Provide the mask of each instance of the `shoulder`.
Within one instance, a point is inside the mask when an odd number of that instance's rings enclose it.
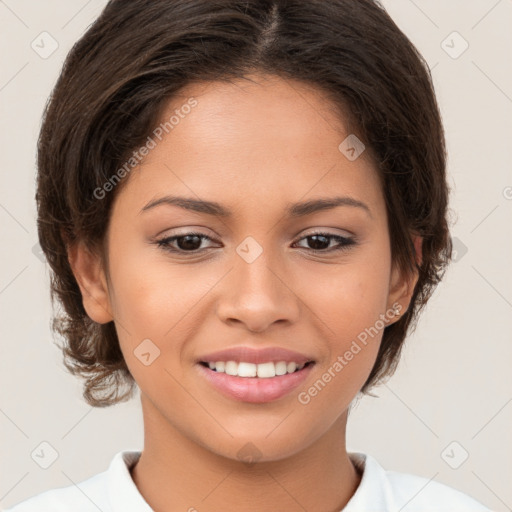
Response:
[[[350,458],[359,469],[363,472],[361,482],[354,495],[343,512],[365,512],[373,510],[382,512],[386,511],[417,512],[451,512],[455,510],[467,512],[491,512],[491,510],[468,495],[435,480],[409,474],[386,470],[371,456],[358,453],[351,453]]]
[[[140,457],[140,452],[135,450],[117,452],[111,461],[108,469],[87,479],[72,485],[45,491],[27,499],[15,505],[5,512],[40,512],[44,511],[61,512],[99,512],[111,512],[114,503],[119,509],[128,509],[127,504],[137,503],[138,494],[129,473],[129,467]],[[143,507],[138,510],[147,510]]]
[[[130,469],[140,456],[141,452],[136,450],[125,450],[115,454],[108,469],[76,484],[65,487],[48,490],[24,501],[7,510],[6,512],[90,512],[111,512],[115,510],[148,512],[152,510],[140,494],[130,475]]]
[[[72,510],[75,512],[85,512],[102,510],[104,512],[109,512],[107,490],[107,472],[103,472],[77,484],[48,490],[27,499],[9,509],[5,512],[38,512],[43,511],[62,512]]]
[[[138,490],[130,474],[130,469],[140,457],[142,451],[134,450],[125,450],[115,454],[108,469],[76,484],[70,486],[49,490],[32,497],[5,511],[8,512],[97,512],[127,511],[148,512],[152,510]]]
[[[453,488],[434,480],[414,475],[391,471],[387,471],[386,474],[395,499],[399,507],[403,507],[404,512],[406,511],[433,510],[427,507],[436,506],[436,511],[447,510],[445,511],[462,510],[469,512],[491,512],[489,508],[480,503],[473,498],[466,494]]]

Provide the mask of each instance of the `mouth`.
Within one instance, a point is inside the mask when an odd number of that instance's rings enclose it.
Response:
[[[315,361],[308,361],[299,365],[291,362],[286,363],[286,371],[284,371],[284,361],[275,363],[271,362],[258,364],[230,361],[223,364],[201,361],[196,365],[198,372],[214,390],[220,393],[227,398],[241,402],[258,403],[264,403],[274,401],[284,397],[304,383],[315,365]]]
[[[250,378],[272,378],[300,372],[304,369],[315,364],[315,361],[311,360],[301,364],[283,361],[275,363],[271,362],[256,364],[244,362],[226,361],[228,362],[214,362],[200,361],[199,364],[208,369],[216,373],[225,373],[233,377]]]

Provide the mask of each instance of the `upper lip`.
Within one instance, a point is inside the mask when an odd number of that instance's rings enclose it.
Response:
[[[247,362],[257,364],[268,362],[277,362],[281,361],[290,362],[295,362],[298,364],[306,363],[314,360],[312,357],[293,351],[279,347],[270,347],[257,349],[247,346],[239,346],[225,349],[207,354],[198,358],[198,362],[211,362],[224,361]]]

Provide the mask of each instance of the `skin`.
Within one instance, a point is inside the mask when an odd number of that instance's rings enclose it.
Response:
[[[251,81],[191,84],[169,104],[161,119],[167,119],[192,96],[199,102],[158,144],[131,175],[115,199],[107,233],[108,276],[98,254],[79,243],[69,249],[69,259],[82,291],[84,306],[90,318],[101,324],[114,320],[127,364],[140,389],[145,430],[143,454],[131,474],[143,497],[155,511],[255,511],[274,510],[321,512],[342,510],[361,480],[347,454],[345,437],[348,408],[369,375],[376,358],[382,330],[307,404],[299,403],[297,394],[311,387],[350,346],[353,340],[397,303],[406,311],[418,276],[403,276],[392,266],[385,200],[376,170],[366,153],[350,162],[337,147],[350,134],[321,92],[301,83],[270,76],[254,75]],[[220,394],[197,372],[196,358],[213,351],[240,345],[255,347],[282,346],[314,357],[316,363],[304,384],[283,398],[262,404],[235,401]],[[140,213],[147,202],[168,194],[215,201],[233,210],[233,218],[225,219],[164,204]],[[294,219],[284,215],[288,203],[335,196],[347,195],[366,203],[372,216],[360,207],[342,206]],[[214,239],[197,241],[195,254],[176,255],[155,244],[153,240],[197,230]],[[338,241],[328,238],[314,255],[315,242],[306,237],[317,229],[330,234],[356,238],[358,242],[345,250],[328,252]],[[146,367],[133,352],[148,337],[160,349],[160,356]],[[264,251],[249,264],[235,250],[250,235]],[[240,461],[238,450],[249,445],[259,452],[256,464]],[[419,255],[422,239],[413,238]],[[175,240],[174,249],[190,247]]]

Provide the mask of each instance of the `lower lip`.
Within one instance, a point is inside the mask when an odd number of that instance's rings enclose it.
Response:
[[[200,372],[215,388],[226,396],[239,401],[257,403],[264,403],[276,400],[286,395],[299,386],[306,379],[315,363],[310,363],[302,369],[293,373],[268,378],[244,377],[232,376],[222,372],[217,372],[206,367],[201,364],[197,364]]]

